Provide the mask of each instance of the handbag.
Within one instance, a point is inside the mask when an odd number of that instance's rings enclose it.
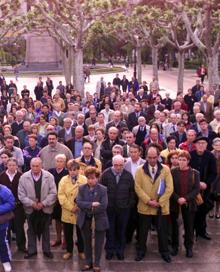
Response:
[[[0,217],[0,224],[4,224],[8,222],[14,218],[14,214],[13,211],[11,211],[4,214],[1,214]]]
[[[197,205],[198,206],[202,205],[204,202],[203,198],[202,197],[201,193],[198,193],[195,198],[195,201]],[[195,173],[193,169],[192,170],[193,174],[192,172],[192,182],[194,185],[195,181]]]

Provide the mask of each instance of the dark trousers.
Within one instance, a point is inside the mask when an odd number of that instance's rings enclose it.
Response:
[[[22,206],[17,208],[14,211],[14,215],[15,215],[14,219],[10,222],[8,231],[9,235],[9,242],[11,238],[10,233],[13,230],[15,232],[16,236],[16,243],[18,248],[21,249],[25,249],[26,245],[26,239],[24,230],[25,216],[24,210]]]
[[[184,204],[182,207],[181,205],[181,211],[183,220],[184,228],[184,245],[186,249],[192,249],[193,245],[194,235],[194,224],[195,212],[191,212]],[[178,249],[179,245],[179,230],[178,221],[179,213],[175,212],[171,212],[170,216],[171,220],[172,228],[172,236],[171,234],[172,240],[172,247],[176,249]]]
[[[126,243],[126,230],[129,217],[130,208],[127,209],[122,209],[118,210],[114,209],[108,209],[107,212],[108,217],[109,221],[109,228],[106,234],[106,243],[105,248],[107,253],[114,254],[114,253],[123,255]]]
[[[194,227],[197,235],[204,235],[206,233],[206,229],[207,225],[206,220],[207,211],[205,209],[205,204],[201,204],[203,205],[198,206],[197,213],[196,211],[195,218]]]
[[[66,246],[67,252],[72,253],[73,251],[74,246],[73,233],[74,229],[74,225],[69,223],[64,223],[63,221],[64,238],[65,236]],[[76,226],[76,231],[77,241],[76,245],[77,243],[78,252],[81,253],[84,251],[83,239],[81,233],[81,232],[78,226]]]
[[[136,231],[136,238],[138,241],[138,234],[139,230],[138,225],[138,217],[137,206],[134,207],[130,209],[130,213],[128,222],[126,232],[126,239],[127,243],[131,242],[133,237],[134,232]]]
[[[92,265],[93,263],[93,256],[92,237],[92,221],[91,219],[87,219],[84,224],[81,230],[84,242],[84,251],[86,258],[86,264],[88,265]],[[95,255],[94,266],[100,267],[100,262],[103,245],[106,231],[101,231],[95,230]]]
[[[26,215],[27,219],[28,227],[27,233],[28,243],[28,253],[31,254],[37,252],[37,236],[32,225],[33,223],[31,219],[30,215]],[[49,214],[46,214],[44,220],[44,228],[42,234],[42,248],[43,252],[48,253],[50,252],[50,232],[49,228],[51,220]]]
[[[168,245],[168,216],[166,215],[160,215],[160,219],[158,215],[149,215],[139,214],[139,236],[137,248],[137,253],[141,255],[145,255],[147,247],[146,246],[148,232],[151,227],[152,222],[155,222],[156,230],[157,228],[158,240],[158,245],[159,251],[161,255],[167,255],[169,254]]]
[[[7,230],[6,228],[4,229],[0,229],[0,259],[2,263],[9,262],[10,262],[11,258],[11,254],[9,246],[7,239]]]

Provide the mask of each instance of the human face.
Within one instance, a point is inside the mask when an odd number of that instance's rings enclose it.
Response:
[[[178,156],[177,155],[173,155],[170,159],[172,167],[177,167],[179,165]]]
[[[40,173],[41,171],[41,166],[42,168],[41,162],[35,161],[33,162],[32,160],[31,165],[31,172],[32,170],[33,174],[37,174],[36,175]]]
[[[113,157],[116,155],[122,155],[121,149],[117,148],[114,148],[112,151]]]
[[[153,141],[157,141],[158,139],[158,131],[156,130],[152,130],[150,133],[150,137]]]
[[[178,125],[177,128],[179,133],[183,133],[185,130],[185,126],[182,124]]]
[[[135,104],[135,112],[140,112],[141,110],[141,108],[139,104]]]
[[[72,124],[72,121],[68,119],[64,121],[64,127],[66,128],[70,128]]]
[[[168,146],[169,151],[170,150],[174,150],[176,147],[176,141],[173,139],[169,141]]]
[[[130,145],[134,143],[135,142],[135,138],[133,134],[134,133],[127,133],[126,137],[126,141],[128,145]]]
[[[220,150],[220,141],[218,141],[214,143],[213,146],[214,150],[219,152]]]
[[[140,153],[138,149],[136,148],[130,148],[129,151],[130,156],[133,162],[134,161],[138,161],[140,157]]]
[[[28,140],[29,146],[33,148],[34,147],[36,147],[37,141],[33,138],[29,138]]]
[[[7,127],[6,127],[2,130],[4,130],[4,136],[11,135],[11,130]]]
[[[123,162],[120,160],[115,160],[113,163],[113,167],[116,173],[121,173],[123,170],[124,166],[124,162]]]
[[[66,160],[63,158],[57,158],[55,161],[55,166],[57,169],[61,169],[65,168]]]
[[[18,168],[16,163],[12,161],[8,161],[10,162],[7,162],[7,167],[9,172],[11,173],[15,173],[17,171],[17,167]]]
[[[8,155],[4,154],[3,153],[0,157],[1,159],[1,161],[5,166],[9,158]]]
[[[148,162],[150,166],[154,167],[157,163],[158,159],[158,155],[156,149],[154,148],[149,148],[146,158],[146,159]]]
[[[118,135],[118,131],[114,129],[109,129],[108,135],[110,140],[115,140],[116,139]]]
[[[49,135],[48,138],[48,143],[51,147],[55,147],[57,143],[57,137],[54,135]]]
[[[104,136],[101,131],[97,131],[96,134],[97,141],[98,140],[100,141],[104,139]]]
[[[195,145],[196,145],[196,150],[198,153],[202,153],[206,150],[207,146],[207,142],[203,140],[199,140]]]
[[[200,127],[202,131],[206,131],[208,128],[208,124],[205,122],[201,122],[200,125]]]
[[[93,152],[92,146],[88,143],[85,143],[83,146],[83,150],[82,148],[84,156],[87,157],[87,158],[92,156],[92,152]]]
[[[98,115],[98,121],[99,123],[103,123],[104,121],[104,117],[101,113],[101,115]]]
[[[28,122],[24,122],[23,127],[24,131],[30,131],[31,127],[30,123]]]
[[[14,140],[10,139],[8,139],[5,141],[5,145],[8,149],[12,149],[14,144]]]
[[[145,118],[142,118],[138,119],[138,124],[142,127],[144,127],[146,124],[146,122]]]
[[[75,131],[75,138],[77,139],[81,139],[83,136],[83,130],[80,128],[76,128]]]
[[[120,121],[121,119],[121,113],[119,112],[115,112],[114,115],[114,120],[116,123]]]
[[[79,172],[79,169],[71,168],[72,169],[68,169],[68,170],[70,177],[74,177],[78,176]]]
[[[189,160],[188,162],[187,158],[183,157],[179,157],[178,160],[179,166],[181,171],[182,170],[186,170],[188,168]]]
[[[191,143],[195,140],[196,136],[195,132],[191,131],[188,131],[187,134],[187,141]]]
[[[98,180],[95,175],[94,173],[93,175],[89,175],[87,178],[87,182],[90,187],[94,187],[98,182]]]

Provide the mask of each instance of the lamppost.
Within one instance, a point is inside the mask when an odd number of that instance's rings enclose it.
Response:
[[[136,46],[134,50],[134,69],[133,76],[136,80],[137,74],[137,57],[136,52],[137,54],[136,50]]]

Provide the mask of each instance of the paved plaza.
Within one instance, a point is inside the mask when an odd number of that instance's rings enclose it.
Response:
[[[119,261],[115,259],[111,261],[106,261],[104,251],[103,252],[101,264],[104,272],[140,272],[144,271],[155,272],[172,271],[197,272],[219,272],[220,266],[220,220],[213,219],[209,221],[209,226],[208,230],[212,237],[212,241],[206,241],[200,238],[195,244],[194,249],[194,257],[188,260],[185,256],[185,251],[182,247],[178,256],[172,258],[172,263],[170,264],[165,263],[161,259],[157,251],[157,240],[156,233],[152,232],[149,236],[148,243],[148,252],[144,260],[140,262],[134,262],[135,252],[135,244],[128,245],[126,249],[124,261]],[[41,248],[39,243],[38,256],[28,260],[23,259],[24,254],[16,252],[15,243],[13,242],[12,247],[13,257],[12,266],[14,272],[46,272],[50,271],[57,272],[79,272],[82,266],[82,262],[78,260],[77,253],[75,249],[73,259],[66,261],[62,260],[62,256],[64,252],[60,247],[52,250],[54,254],[54,260],[49,260],[43,257]],[[52,229],[52,240],[54,237],[54,232]],[[4,271],[0,268],[0,272]]]
[[[159,78],[160,88],[166,90],[170,92],[171,98],[175,98],[176,94],[177,84],[177,69],[173,68],[172,70],[164,71],[159,69]],[[38,77],[29,77],[21,74],[17,82],[15,80],[14,76],[9,76],[5,78],[8,80],[12,79],[18,86],[18,90],[22,90],[24,84],[26,84],[28,88],[31,92],[32,97],[35,97],[33,91],[35,86],[37,82]],[[93,94],[95,91],[96,86],[96,82],[103,76],[106,82],[112,82],[113,78],[114,78],[116,73],[109,73],[107,74],[96,75],[91,75],[90,83],[85,83],[85,91],[89,91]],[[184,91],[186,92],[188,88],[190,88],[194,85],[197,78],[196,74],[194,70],[186,70],[184,80]],[[148,84],[152,81],[152,65],[143,65],[142,70],[142,80],[146,80]],[[65,81],[63,76],[50,76],[54,83],[54,87],[58,86],[59,81],[62,80],[64,84]],[[130,67],[128,72],[123,72],[119,73],[121,79],[124,74],[130,80],[133,74],[133,67]],[[164,91],[160,91],[163,98],[165,94]],[[43,81],[46,81],[46,76],[43,76]],[[207,81],[204,82],[207,83]]]

